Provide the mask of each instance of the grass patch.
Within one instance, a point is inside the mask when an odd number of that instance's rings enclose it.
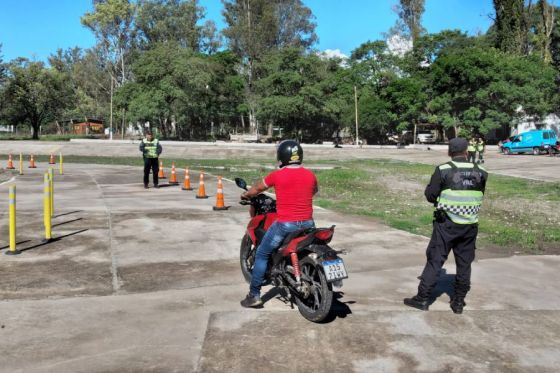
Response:
[[[314,201],[319,206],[349,214],[373,217],[392,227],[430,237],[432,228],[432,208],[425,200],[423,192],[433,171],[434,166],[391,160],[365,160],[335,161],[310,162],[310,165],[334,165],[334,169],[315,171],[319,181],[320,193]],[[552,249],[557,251],[560,247],[560,183],[549,183],[492,174],[488,183],[486,197],[481,214],[478,244],[479,248],[496,247],[527,253],[543,253]],[[208,160],[191,159],[175,161],[178,168],[204,169],[208,172],[230,178],[243,177],[250,183],[266,175],[275,164],[274,162],[261,163],[248,159]],[[144,163],[140,157],[124,157],[120,158],[67,156],[64,161],[75,163],[106,164],[140,166]],[[42,156],[39,160],[44,161],[48,158]],[[170,166],[166,160],[166,169]]]

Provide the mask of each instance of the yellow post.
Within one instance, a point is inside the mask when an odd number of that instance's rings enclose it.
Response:
[[[45,237],[44,242],[48,242],[52,240],[52,235],[51,212],[51,182],[50,178],[49,173],[44,173],[44,197],[43,201],[44,205],[44,217]]]
[[[22,153],[20,153],[19,162],[19,175],[23,175],[23,157]]]
[[[6,255],[17,255],[21,253],[20,251],[16,249],[16,186],[14,185],[9,187],[9,249],[6,253]]]
[[[53,217],[54,215],[54,170],[53,168],[49,168],[48,172],[49,186],[49,201],[50,207],[49,205],[50,216]]]
[[[61,151],[59,154],[60,159],[59,166],[59,172],[62,176],[63,172],[63,157]]]

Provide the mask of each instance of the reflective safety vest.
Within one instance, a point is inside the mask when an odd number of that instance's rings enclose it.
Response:
[[[484,152],[485,148],[485,146],[484,141],[480,140],[480,141],[477,145],[477,151],[480,152]]]
[[[476,145],[474,141],[475,140],[470,140],[469,143],[467,151],[470,152],[475,152],[476,150]]]
[[[144,154],[146,158],[158,158],[157,150],[158,146],[158,140],[154,138],[151,142],[146,139],[143,139],[144,149]]]
[[[436,209],[444,211],[453,222],[459,224],[474,224],[478,223],[478,216],[483,200],[483,189],[488,176],[485,170],[476,164],[459,162],[452,161],[439,166],[442,179],[443,189],[438,199]]]

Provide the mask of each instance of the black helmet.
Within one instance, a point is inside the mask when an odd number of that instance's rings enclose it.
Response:
[[[303,160],[303,150],[301,146],[297,142],[293,140],[284,140],[278,145],[277,150],[277,159],[279,163],[279,168],[292,164],[301,164]]]

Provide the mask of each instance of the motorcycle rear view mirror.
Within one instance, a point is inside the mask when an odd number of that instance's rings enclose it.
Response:
[[[247,184],[245,180],[241,178],[235,178],[236,185],[240,188],[246,190],[247,190]]]

